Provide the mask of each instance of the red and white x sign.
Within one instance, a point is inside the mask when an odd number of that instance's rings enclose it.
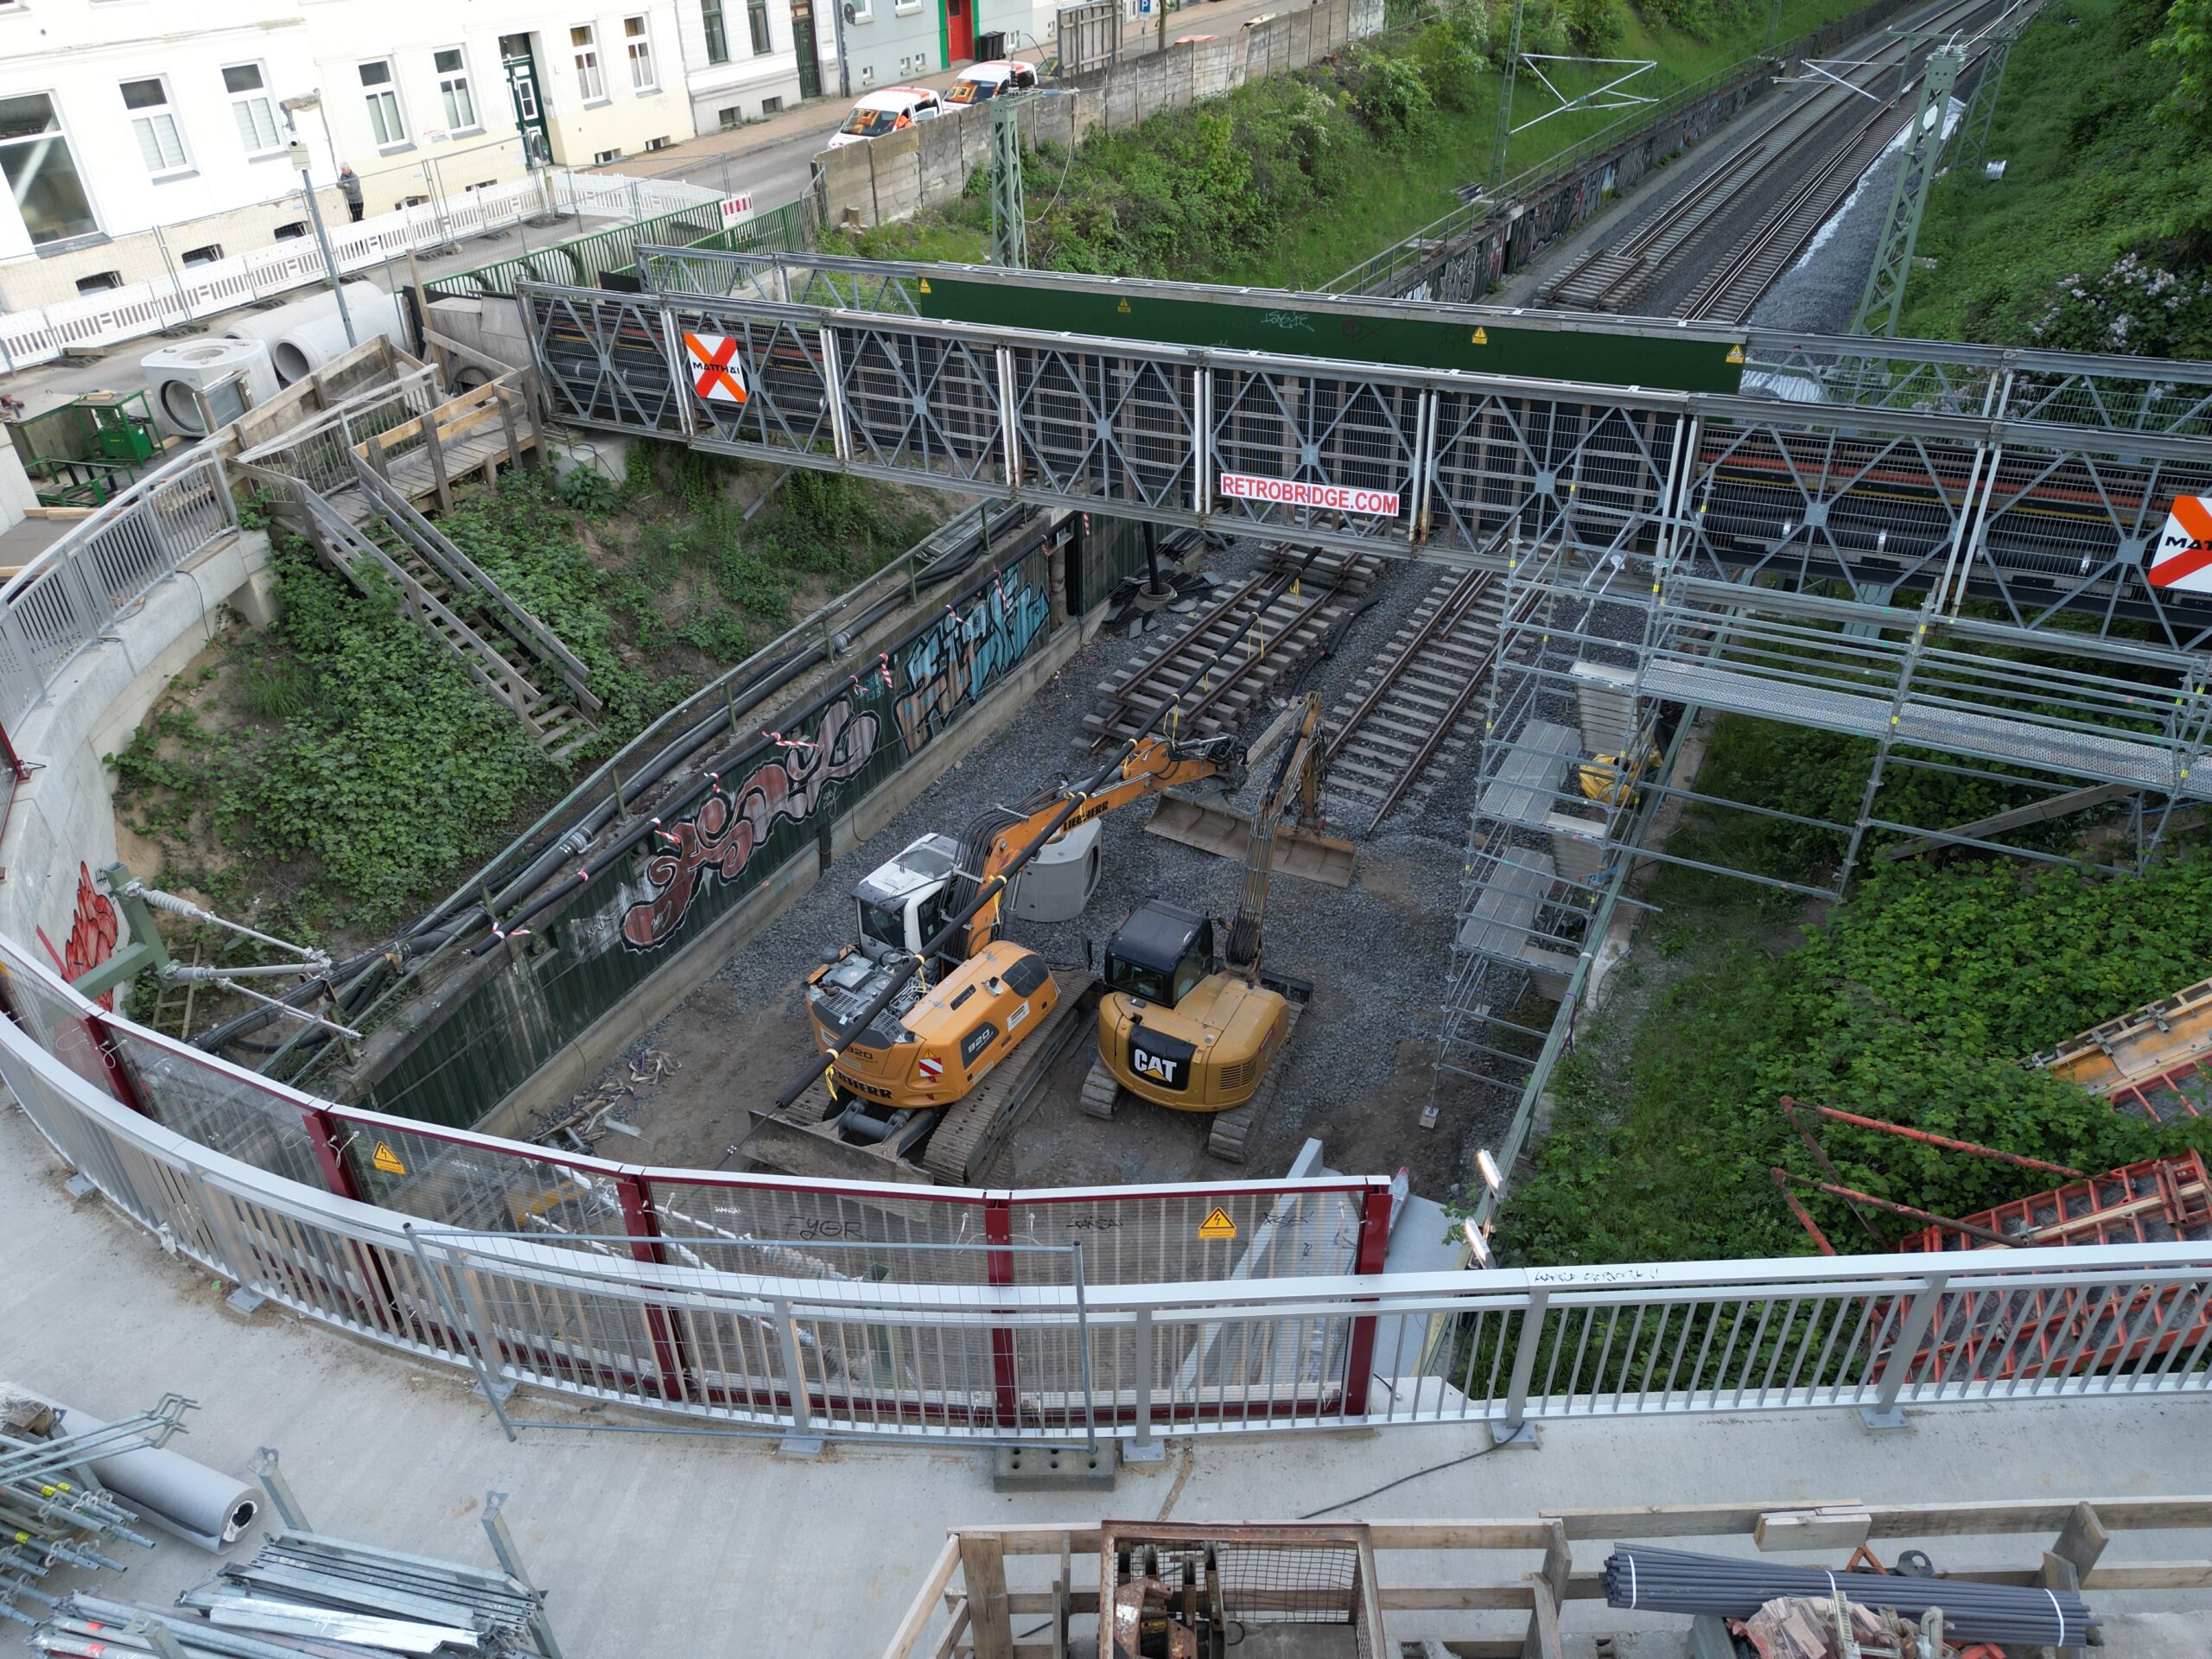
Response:
[[[2173,500],[2164,529],[2151,554],[2146,575],[2152,588],[2194,592],[2212,592],[2212,505],[2202,497],[2178,496]]]
[[[683,337],[685,346],[699,367],[696,386],[697,396],[707,401],[743,404],[748,397],[741,368],[735,364],[738,340],[734,337],[685,334]]]

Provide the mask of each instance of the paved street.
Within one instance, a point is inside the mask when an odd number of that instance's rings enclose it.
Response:
[[[773,207],[795,199],[805,187],[813,159],[842,123],[853,100],[830,95],[729,131],[709,132],[664,151],[632,157],[601,170],[644,177],[673,178],[734,192],[750,192],[758,208]],[[1167,16],[1166,40],[1195,35],[1225,35],[1251,21],[1298,9],[1306,0],[1195,0]],[[1123,54],[1138,55],[1157,49],[1160,32],[1156,19],[1149,17],[1125,25]],[[909,81],[940,90],[950,86],[960,72],[955,68]],[[1010,48],[1015,56],[1040,63],[1052,54],[1048,47]]]

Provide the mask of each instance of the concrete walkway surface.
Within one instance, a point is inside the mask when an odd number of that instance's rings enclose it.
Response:
[[[569,1659],[878,1654],[951,1524],[1130,1518],[1283,1519],[1332,1506],[1486,1445],[1475,1427],[1173,1443],[1164,1465],[1122,1471],[1114,1492],[995,1495],[985,1453],[831,1447],[817,1461],[785,1459],[762,1440],[528,1430],[512,1446],[465,1381],[265,1308],[247,1320],[223,1309],[221,1287],[93,1198],[71,1199],[60,1161],[13,1105],[0,1105],[0,1375],[110,1419],[145,1408],[170,1389],[200,1401],[177,1450],[241,1475],[257,1446],[274,1446],[315,1529],[416,1552],[490,1564],[479,1514],[486,1489],[502,1490],[525,1567],[542,1586]],[[1541,1450],[1491,1454],[1331,1513],[1365,1519],[1510,1517],[1565,1507],[1777,1500],[1901,1502],[2212,1492],[2212,1414],[2202,1402],[2117,1402],[1927,1411],[1903,1433],[1869,1433],[1852,1414],[1549,1424]],[[2212,1655],[2212,1599],[2170,1592],[2130,1597],[2107,1633],[2112,1659]],[[211,1557],[166,1541],[124,1575],[90,1575],[93,1591],[162,1603],[211,1573]],[[2212,1559],[2212,1534],[2121,1534],[2106,1560]],[[1635,1616],[1571,1601],[1564,1619],[1572,1653],[1589,1653],[1587,1632],[1636,1627]],[[1640,1656],[1682,1654],[1686,1621],[1643,1616]],[[2029,1563],[2047,1541],[2025,1537],[1980,1548],[1984,1560]],[[1402,1613],[1397,1636],[1478,1628]],[[582,1420],[560,1402],[517,1396],[520,1415]],[[1923,1544],[1942,1566],[1970,1562],[1965,1540]],[[1579,1545],[1577,1569],[1595,1569],[1605,1550]],[[1535,1566],[1508,1556],[1496,1567],[1514,1574]]]

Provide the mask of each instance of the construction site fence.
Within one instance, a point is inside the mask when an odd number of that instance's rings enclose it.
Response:
[[[638,180],[548,168],[516,181],[437,196],[396,211],[327,228],[332,260],[327,265],[315,238],[301,235],[243,254],[180,268],[157,281],[128,284],[86,298],[0,315],[0,370],[13,372],[76,352],[102,349],[331,280],[331,264],[341,274],[363,270],[413,251],[446,247],[460,238],[505,231],[559,214],[635,218],[671,213],[719,200],[715,192],[673,180]]]
[[[687,246],[748,251],[801,251],[814,247],[818,213],[810,197],[754,213],[747,198],[730,199],[744,204],[737,215],[725,213],[725,199],[710,190],[667,181],[631,178],[603,181],[611,199],[620,201],[626,193],[632,207],[625,223],[535,249],[474,269],[432,278],[423,283],[430,300],[512,296],[524,280],[593,287],[611,277],[618,286],[636,267],[639,245],[669,241]],[[648,200],[664,198],[673,191],[690,197],[675,208],[647,214]]]
[[[1383,1274],[1393,1201],[1387,1182],[1355,1179],[1003,1193],[830,1184],[641,1169],[513,1147],[340,1108],[284,1089],[94,1007],[13,946],[5,946],[0,1072],[37,1128],[89,1185],[176,1253],[293,1312],[388,1347],[554,1395],[753,1432],[994,1443],[1480,1422],[1769,1410],[1859,1409],[1878,1422],[1909,1407],[2097,1396],[2171,1397],[2207,1390],[2212,1271],[2196,1244]],[[183,1129],[144,1115],[154,1101]]]
[[[1516,174],[1324,283],[1325,292],[1452,300],[1473,300],[1548,246],[1556,235],[1583,222],[1618,192],[1668,158],[1724,129],[1726,122],[1789,64],[1832,51],[1910,7],[1914,0],[1877,0],[1848,16],[1711,72]],[[1489,243],[1487,261],[1469,259],[1470,251]],[[1456,274],[1448,284],[1437,280],[1447,268]]]
[[[111,630],[118,617],[200,554],[238,531],[237,512],[223,465],[213,445],[201,444],[181,454],[75,524],[0,588],[0,725],[14,727],[46,694],[76,654]]]

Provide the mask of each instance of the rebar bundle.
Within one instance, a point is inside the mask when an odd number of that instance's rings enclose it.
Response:
[[[1941,1608],[1946,1634],[1969,1641],[2081,1648],[2095,1619],[2081,1597],[2069,1592],[1990,1584],[1965,1580],[1827,1570],[1680,1551],[1617,1548],[1603,1568],[1602,1580],[1609,1606],[1746,1619],[1768,1601],[1786,1597],[1831,1600],[1839,1592],[1862,1606],[1891,1608],[1917,1621],[1931,1608]]]

